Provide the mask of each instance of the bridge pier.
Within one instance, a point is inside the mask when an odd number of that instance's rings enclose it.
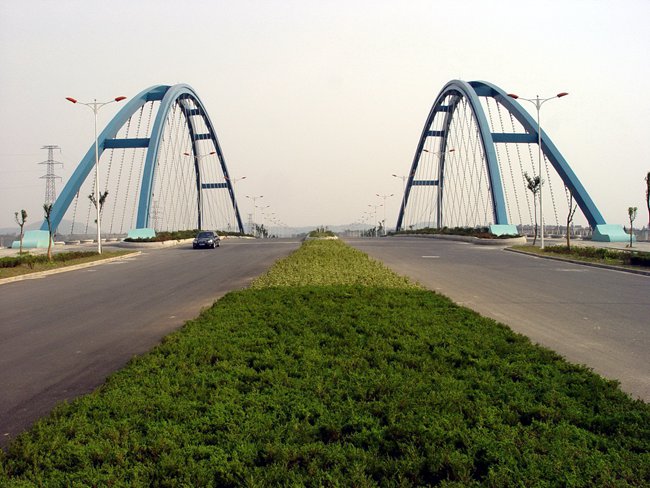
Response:
[[[603,224],[599,225],[596,225],[593,231],[592,238],[593,241],[602,242],[629,242],[630,238],[630,234],[626,233],[622,225],[618,224]],[[632,236],[632,241],[636,240],[634,236]]]

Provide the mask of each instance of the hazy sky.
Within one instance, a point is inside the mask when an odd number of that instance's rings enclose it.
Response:
[[[13,213],[25,207],[35,221],[41,221],[45,167],[36,163],[48,159],[43,144],[62,146],[59,192],[92,142],[92,112],[71,106],[64,97],[105,100],[122,95],[130,98],[151,85],[187,83],[196,90],[211,116],[233,177],[248,177],[236,185],[242,217],[251,211],[246,195],[264,195],[264,202],[288,225],[334,225],[355,222],[371,204],[382,203],[375,195],[395,193],[386,206],[388,223],[393,227],[400,204],[403,183],[390,174],[407,174],[423,124],[437,94],[449,79],[485,80],[523,96],[550,96],[565,90],[571,95],[543,106],[542,123],[609,223],[625,223],[628,206],[639,206],[638,226],[647,221],[644,176],[650,169],[647,145],[650,120],[650,27],[650,0],[473,1],[401,0],[100,0],[0,0],[0,97],[2,116],[0,135],[0,227],[14,227]],[[100,112],[100,130],[119,107],[111,106]]]

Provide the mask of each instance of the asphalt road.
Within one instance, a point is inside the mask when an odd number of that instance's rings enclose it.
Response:
[[[265,271],[278,259],[287,255],[299,246],[300,242],[284,240],[245,241],[227,240],[216,250],[192,250],[191,245],[148,251],[136,257],[36,279],[4,284],[0,287],[0,446],[5,446],[11,438],[51,410],[55,404],[89,392],[102,384],[107,376],[123,366],[134,356],[148,351],[164,336],[182,325],[227,292],[243,288]]]
[[[586,365],[606,378],[620,380],[622,389],[634,397],[650,403],[650,277],[566,263],[513,253],[499,248],[436,239],[394,238],[346,240],[352,245],[384,263],[399,274],[409,276],[423,285],[487,316],[506,324],[534,341],[559,353],[572,362]]]

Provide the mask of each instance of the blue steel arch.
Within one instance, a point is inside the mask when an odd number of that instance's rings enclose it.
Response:
[[[445,85],[435,100],[426,121],[415,152],[397,222],[396,228],[401,230],[404,215],[411,189],[419,184],[434,184],[439,186],[439,192],[443,192],[444,186],[445,151],[447,146],[448,130],[456,106],[461,97],[465,97],[469,103],[478,126],[482,146],[484,150],[492,200],[494,221],[499,225],[508,225],[503,187],[494,144],[499,143],[538,143],[537,123],[520,104],[495,85],[481,81],[466,82],[459,80],[452,80]],[[552,141],[542,130],[541,135],[542,152],[549,160],[563,182],[572,193],[578,205],[592,228],[604,225],[605,221],[587,192]],[[478,97],[490,97],[494,99],[510,112],[524,127],[526,134],[492,133],[480,101]],[[426,139],[432,136],[443,137],[441,148],[442,152],[438,180],[433,182],[417,182],[414,178]],[[435,133],[429,130],[436,114],[446,112],[442,130]],[[450,95],[454,96],[450,105],[443,105],[444,100]],[[438,208],[439,216],[442,211],[440,204]]]
[[[192,99],[199,109],[183,108],[187,124],[192,136],[193,151],[196,155],[196,141],[206,139],[210,139],[214,145],[226,182],[222,184],[209,184],[210,188],[222,187],[227,188],[235,214],[239,231],[243,233],[244,229],[237,205],[231,180],[228,173],[224,157],[215,131],[207,113],[197,94],[188,84],[171,85],[155,85],[144,90],[126,103],[98,136],[98,151],[100,158],[105,149],[126,148],[148,148],[144,166],[139,198],[136,226],[139,229],[148,227],[154,177],[157,165],[157,155],[167,114],[176,102],[185,99]],[[51,227],[56,230],[75,196],[95,165],[95,144],[93,143],[54,203],[51,212]],[[133,114],[148,102],[161,101],[152,130],[149,138],[115,139],[116,135]],[[209,134],[195,134],[189,117],[202,115]],[[42,231],[48,231],[48,225],[45,220],[41,227]],[[201,179],[197,172],[197,183]],[[196,172],[200,171],[196,164]]]
[[[545,132],[541,129],[541,145],[542,152],[548,159],[566,186],[572,193],[578,205],[592,228],[606,223],[597,207],[565,159]],[[512,114],[525,129],[528,136],[524,141],[520,134],[494,134],[496,142],[532,142],[536,144],[538,140],[537,122],[516,100],[510,97],[500,88],[490,83],[481,81],[469,82],[479,96],[484,96],[494,98]]]

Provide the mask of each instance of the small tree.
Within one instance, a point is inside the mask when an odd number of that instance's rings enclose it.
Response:
[[[630,242],[629,247],[631,248],[633,245],[633,222],[635,219],[637,215],[637,207],[629,207],[628,209],[628,213],[630,224]]]
[[[267,230],[263,224],[255,224],[255,236],[262,238],[268,238],[269,234],[268,230]]]
[[[567,249],[570,250],[570,227],[574,217],[577,207],[577,205],[574,205],[572,192],[569,191],[569,205],[566,224],[566,235]]]
[[[53,203],[43,203],[44,216],[47,223],[49,236],[47,256],[48,257],[48,261],[52,261],[52,235],[51,218],[51,214]]]
[[[527,188],[533,193],[534,199],[534,238],[533,245],[535,245],[537,237],[538,232],[537,211],[537,195],[541,189],[542,180],[540,176],[530,177],[526,171],[524,174],[524,176],[527,182]]]
[[[105,193],[100,193],[99,204],[99,209],[100,215],[102,210],[102,209],[108,195],[108,191],[103,192]],[[95,193],[88,195],[88,197],[96,209],[97,207],[97,201],[95,197]],[[95,223],[97,223],[97,221],[95,218]]]
[[[27,219],[27,211],[23,209],[19,212],[15,212],[15,222],[19,225],[20,229],[20,243],[19,254],[23,254],[23,239],[24,231],[23,233],[25,223]]]

